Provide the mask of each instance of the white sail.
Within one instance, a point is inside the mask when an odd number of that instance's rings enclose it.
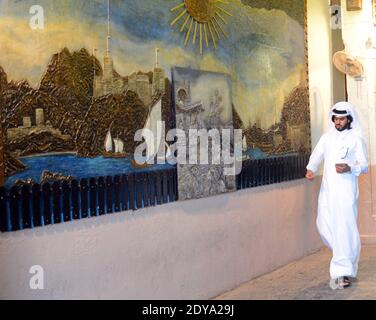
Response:
[[[162,155],[158,155],[157,159],[158,163],[164,162],[168,160],[172,155],[172,154],[171,150],[169,146],[165,141],[164,145],[165,143],[165,148],[164,152],[166,152]]]
[[[172,153],[170,148],[166,143],[167,148],[166,155],[166,159],[170,158],[172,155]]]
[[[119,152],[122,153],[124,152],[124,143],[120,138],[119,140]]]
[[[118,138],[116,138],[114,139],[115,149],[115,153],[123,153],[124,149],[124,144],[122,140]]]
[[[171,150],[171,149],[167,144],[166,142],[167,149],[166,154],[166,161],[167,161],[172,164],[173,163],[175,163],[176,159],[175,160],[174,155],[172,151]]]
[[[162,130],[157,130],[158,122],[162,122],[162,102],[160,98],[151,108],[146,121],[144,128],[147,129],[151,130],[154,136],[154,148],[147,148],[147,156],[146,154],[147,159],[149,159],[154,158],[154,157],[157,153],[161,142],[161,138]],[[153,153],[152,149],[154,149]]]
[[[108,130],[105,140],[105,151],[107,152],[111,152],[112,150],[112,139],[110,130]]]
[[[243,147],[243,151],[247,151],[248,147],[247,146],[246,136],[243,137],[243,141],[242,145]]]
[[[113,140],[114,144],[114,152],[117,153],[118,151],[118,146],[117,139],[115,139]]]

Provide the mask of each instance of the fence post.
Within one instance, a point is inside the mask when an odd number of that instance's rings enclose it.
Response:
[[[290,165],[291,175],[290,180],[294,180],[296,175],[296,156],[292,155],[290,158]]]
[[[89,179],[89,183],[90,207],[90,217],[96,216],[98,215],[97,208],[97,183],[96,179],[92,177],[92,178]]]
[[[269,184],[269,173],[270,165],[269,158],[265,158],[267,159],[264,159],[263,170],[263,185],[265,185]]]
[[[276,175],[277,175],[276,172],[276,160],[278,160],[274,157],[270,159],[271,161],[271,166],[270,183],[272,184],[276,183],[277,180]]]
[[[261,159],[257,159],[255,164],[256,176],[257,177],[255,186],[260,186],[262,183],[262,161]]]
[[[286,157],[287,159],[287,174],[286,172],[287,179],[285,180],[289,181],[292,180],[292,172],[291,167],[292,169],[291,163],[292,159],[291,161],[291,156]]]
[[[73,219],[75,220],[80,218],[79,196],[79,191],[80,193],[78,182],[77,180],[73,180],[71,183],[72,202],[72,207]]]
[[[283,181],[287,181],[291,179],[290,178],[289,173],[290,175],[289,166],[289,157],[287,156],[285,157],[283,157]]]
[[[120,176],[115,174],[113,186],[114,194],[114,211],[117,212],[121,211],[121,187]]]
[[[275,157],[274,160],[274,183],[279,183],[279,175],[280,163],[280,159],[279,157]]]
[[[121,176],[121,180],[122,198],[122,210],[126,211],[127,210],[129,209],[129,200],[128,183],[128,179],[126,174],[124,174]]]
[[[167,173],[168,172],[164,171],[162,173],[163,185],[162,183],[163,192],[162,190],[163,198],[163,203],[167,203],[168,201],[168,187],[167,182],[168,184],[167,180],[168,178]]]
[[[145,172],[142,176],[142,184],[143,202],[143,206],[145,207],[149,207],[149,199],[148,182],[148,174],[149,176],[150,172]]]
[[[43,209],[44,225],[47,225],[52,223],[51,204],[51,187],[49,183],[44,183],[42,186]]]
[[[8,197],[6,188],[2,187],[0,187],[0,228],[1,232],[5,232],[8,231],[9,227],[8,214],[7,209]]]
[[[84,218],[88,217],[88,182],[86,178],[84,178],[80,180],[80,192],[81,204],[80,202],[81,208],[81,217]]]
[[[129,207],[131,210],[135,210],[136,209],[135,202],[135,175],[132,173],[130,173],[128,177],[129,195]]]
[[[298,179],[302,178],[302,173],[301,175],[303,165],[302,156],[300,153],[298,156],[297,162],[298,160],[298,164],[297,177]]]
[[[150,199],[150,204],[151,206],[155,206],[156,204],[156,198],[155,200],[156,194],[155,178],[155,174],[152,170],[148,175],[149,195]]]
[[[169,202],[171,202],[175,201],[174,184],[174,169],[169,169],[168,172],[168,188]]]
[[[143,173],[139,172],[135,173],[135,182],[136,200],[136,207],[137,209],[142,208],[142,177]]]
[[[175,197],[175,201],[179,200],[178,199],[178,181],[177,172],[177,168],[174,168],[173,173],[174,190]]]
[[[71,187],[68,181],[63,181],[62,186],[62,205],[63,217],[64,221],[68,221],[72,220],[71,217],[71,199],[70,201],[71,195]]]
[[[32,219],[30,204],[31,195],[30,186],[26,184],[22,186],[21,191],[22,206],[21,207],[22,211],[22,215],[23,229],[28,228],[33,228],[33,224]]]
[[[297,157],[296,155],[292,155],[291,157],[291,161],[290,163],[292,175],[290,180],[294,180],[296,178],[297,168]]]
[[[62,221],[61,216],[61,187],[59,182],[55,181],[52,185],[53,199],[53,210],[54,224],[59,223]]]
[[[243,162],[242,167],[244,167],[242,174],[242,188],[250,188],[251,184],[252,172],[251,161],[247,159]]]
[[[19,203],[20,197],[19,192],[19,188],[15,186],[13,186],[10,190],[10,218],[12,227],[12,231],[16,231],[21,229],[21,224],[19,212]]]
[[[114,202],[113,199],[113,181],[111,176],[107,176],[106,179],[106,205],[107,213],[112,213],[114,212],[113,207]]]
[[[160,171],[156,171],[155,173],[156,177],[156,190],[157,200],[157,204],[161,204],[162,202],[162,179]]]
[[[305,166],[306,168],[306,155],[304,154],[302,155],[301,156],[301,174],[300,172],[301,178],[304,178],[305,176],[306,170]]]
[[[283,158],[281,157],[280,156],[277,160],[277,179],[278,183],[281,183],[283,180]]]
[[[33,216],[33,226],[36,227],[41,226],[43,222],[43,212],[41,206],[42,199],[41,196],[41,186],[38,184],[33,184],[31,191],[32,212]]]
[[[250,160],[249,164],[250,180],[250,186],[251,188],[256,186],[257,180],[257,172],[256,168],[257,160]]]
[[[268,182],[268,170],[269,162],[269,158],[265,158],[264,160],[263,158],[262,169],[263,167],[262,173],[263,171],[262,185],[266,185]]]
[[[299,155],[295,155],[294,158],[294,179],[299,179],[300,177],[300,157]]]
[[[99,215],[103,215],[106,213],[105,210],[105,189],[106,189],[104,177],[99,177],[98,180],[98,205]]]

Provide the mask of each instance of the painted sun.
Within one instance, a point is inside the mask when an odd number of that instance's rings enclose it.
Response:
[[[226,7],[231,0],[182,0],[182,2],[171,9],[170,10],[176,15],[171,22],[171,26],[181,23],[179,31],[185,34],[184,46],[187,46],[191,38],[193,45],[199,44],[201,54],[203,54],[204,43],[208,49],[211,43],[215,49],[217,49],[217,45],[222,36],[223,37],[227,38],[228,36],[225,30],[225,25],[228,23],[225,18],[232,17],[232,13],[228,11]]]

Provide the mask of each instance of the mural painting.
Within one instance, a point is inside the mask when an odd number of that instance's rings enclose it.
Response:
[[[29,0],[22,1],[0,0],[0,99],[3,151],[0,157],[0,177],[8,187],[18,183],[45,181],[120,174],[137,170],[157,170],[171,165],[138,166],[133,160],[133,153],[138,143],[134,141],[134,133],[160,118],[166,123],[166,132],[175,126],[171,88],[172,84],[171,68],[176,66],[227,74],[231,80],[231,100],[233,127],[244,129],[243,145],[244,159],[254,159],[308,152],[310,145],[305,18],[305,1],[213,0],[137,0],[73,0],[57,1],[41,0],[37,2],[42,11],[30,11],[35,3]],[[31,12],[38,13],[46,20],[36,22]],[[225,93],[220,89],[218,96]]]
[[[183,68],[173,68],[173,88],[175,100],[176,128],[185,132],[185,137],[189,137],[189,144],[191,144],[191,130],[203,131],[209,134],[207,138],[201,135],[196,140],[197,146],[193,152],[197,152],[197,163],[190,163],[192,150],[187,150],[185,164],[178,163],[178,178],[179,200],[204,197],[236,190],[236,181],[234,175],[226,175],[224,169],[225,165],[222,153],[227,151],[229,156],[233,156],[233,136],[231,135],[227,150],[222,149],[227,146],[221,140],[222,129],[233,130],[231,94],[231,82],[229,77],[223,74]],[[207,155],[207,159],[200,159],[201,155]],[[218,156],[217,164],[213,159]],[[217,149],[212,145],[217,142]],[[199,152],[202,147],[205,152]]]

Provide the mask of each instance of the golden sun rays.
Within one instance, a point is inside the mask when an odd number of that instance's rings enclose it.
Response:
[[[204,44],[208,49],[211,43],[216,50],[219,40],[223,37],[228,39],[228,35],[225,30],[225,25],[229,22],[226,20],[233,16],[231,12],[226,8],[232,0],[181,0],[182,2],[169,10],[176,15],[175,16],[170,24],[172,26],[180,23],[180,33],[185,33],[185,37],[184,46],[186,47],[191,40],[193,45],[199,45],[200,53],[203,54]]]

